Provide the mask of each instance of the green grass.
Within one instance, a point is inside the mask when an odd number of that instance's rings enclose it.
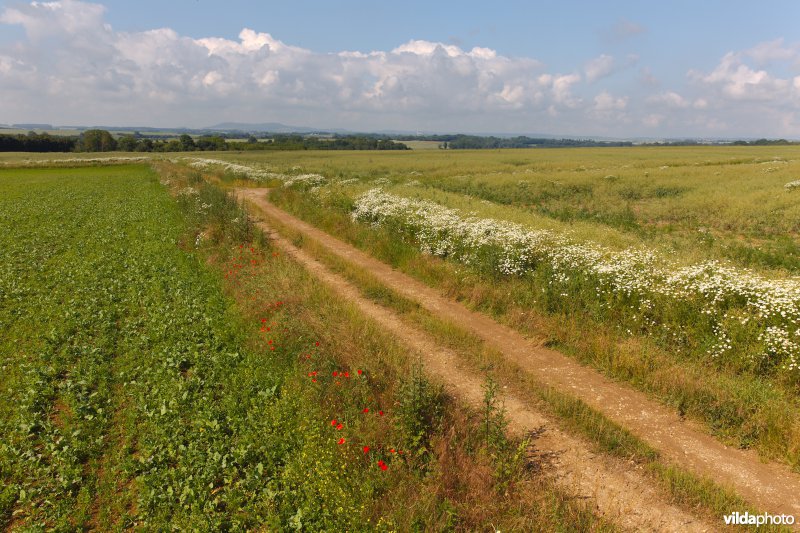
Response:
[[[529,335],[536,337],[617,379],[623,380],[675,407],[680,412],[704,422],[710,431],[731,445],[758,450],[764,457],[781,460],[796,466],[800,460],[800,437],[791,421],[800,420],[800,408],[793,381],[780,374],[762,375],[730,358],[709,361],[705,353],[714,336],[708,321],[697,320],[682,326],[688,335],[679,338],[650,335],[640,322],[629,322],[624,312],[612,313],[595,303],[593,293],[571,292],[569,298],[562,297],[560,286],[550,287],[546,271],[537,277],[501,277],[421,254],[412,239],[382,227],[374,227],[353,223],[349,216],[351,203],[348,192],[322,192],[316,195],[278,188],[272,196],[277,203],[296,215],[349,242],[419,279]],[[681,313],[692,313],[691,302],[685,302],[681,308],[663,307],[681,320]]]
[[[161,177],[142,165],[109,167],[0,170],[0,223],[11,230],[0,235],[0,419],[0,526],[24,529],[172,529],[222,530],[303,528],[310,530],[401,529],[486,529],[490,522],[505,529],[613,530],[583,506],[520,468],[500,469],[477,438],[480,416],[463,409],[415,376],[406,351],[314,280],[291,260],[259,241],[240,206],[193,175],[161,168]],[[159,181],[180,195],[174,200]],[[499,486],[506,492],[498,504]]]
[[[396,312],[399,316],[421,328],[439,342],[460,354],[475,371],[495,376],[510,387],[518,396],[526,399],[543,411],[558,419],[566,430],[583,438],[598,451],[642,466],[672,501],[695,513],[701,513],[713,521],[735,509],[749,509],[751,513],[757,512],[732,490],[722,487],[707,479],[696,476],[678,466],[664,461],[658,452],[643,441],[580,400],[543,385],[504,359],[503,355],[490,348],[477,336],[431,314],[417,303],[395,292],[363,269],[338,257],[312,240],[300,239],[297,231],[275,219],[270,219],[270,225],[311,253],[334,271],[343,275],[358,287],[364,296]]]
[[[357,179],[361,182],[343,188],[352,193],[370,186],[373,179],[386,178],[391,192],[393,186],[405,186],[405,191],[422,196],[451,191],[454,200],[466,195],[478,201],[471,204],[479,216],[494,216],[538,224],[543,220],[577,232],[577,236],[614,246],[622,239],[626,246],[633,242],[664,249],[684,263],[703,258],[721,258],[758,269],[780,269],[799,273],[797,262],[780,260],[786,246],[773,245],[787,237],[800,245],[800,205],[796,200],[797,192],[785,192],[783,184],[800,178],[800,147],[658,147],[454,151],[426,150],[380,154],[361,152],[329,154],[318,152],[254,154],[218,154],[213,157],[245,163],[266,163],[278,172],[316,172],[331,178]],[[755,251],[751,254],[729,252],[736,245]],[[494,205],[482,205],[479,200],[491,201]]]

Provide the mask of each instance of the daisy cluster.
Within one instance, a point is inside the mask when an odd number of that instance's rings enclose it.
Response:
[[[800,189],[800,180],[795,180],[785,184],[784,187],[785,190],[790,191],[796,189]]]
[[[577,243],[554,231],[529,228],[517,223],[465,215],[458,211],[430,201],[404,198],[374,187],[356,199],[352,217],[356,221],[389,227],[413,237],[423,252],[472,265],[489,266],[497,272],[507,275],[519,275],[543,268],[549,272],[553,281],[565,286],[577,278],[583,283],[594,283],[594,294],[614,297],[625,296],[639,307],[632,312],[656,318],[660,314],[655,305],[684,305],[689,301],[701,313],[714,320],[714,329],[729,347],[728,333],[720,329],[720,324],[731,322],[731,316],[736,316],[740,326],[759,329],[758,340],[763,348],[760,358],[768,360],[770,366],[780,365],[795,371],[800,335],[800,278],[769,279],[746,269],[730,267],[713,260],[689,266],[672,264],[651,250],[641,249],[612,250],[593,243]]]
[[[257,181],[269,181],[275,179],[283,181],[288,177],[286,175],[277,173],[264,169],[239,164],[216,159],[202,158],[187,158],[191,167],[206,170],[216,168]]]

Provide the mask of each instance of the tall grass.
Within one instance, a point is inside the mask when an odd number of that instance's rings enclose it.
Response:
[[[761,376],[744,361],[739,363],[728,358],[709,359],[707,350],[715,338],[710,320],[683,321],[683,335],[663,337],[644,335],[646,323],[640,319],[634,320],[628,312],[613,311],[598,305],[595,292],[567,288],[569,297],[562,296],[565,287],[553,284],[549,272],[543,271],[535,276],[497,276],[420,253],[413,238],[404,238],[397,228],[375,227],[354,223],[350,218],[349,204],[336,193],[312,195],[287,189],[273,191],[274,201],[300,217],[354,244],[414,276],[530,335],[538,337],[615,378],[625,380],[673,405],[681,412],[704,421],[712,433],[737,446],[756,448],[766,457],[783,459],[792,464],[800,463],[800,436],[796,429],[799,417],[794,386],[784,375]],[[696,316],[697,310],[687,301],[678,306],[664,307],[658,311]],[[625,299],[618,301],[623,308]]]

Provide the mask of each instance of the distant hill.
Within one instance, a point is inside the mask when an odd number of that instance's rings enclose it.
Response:
[[[269,132],[270,133],[299,133],[304,134],[321,132],[338,133],[349,133],[348,130],[337,128],[331,129],[317,128],[313,128],[301,126],[293,126],[274,122],[260,123],[223,122],[203,129],[218,131],[239,131],[251,133]]]

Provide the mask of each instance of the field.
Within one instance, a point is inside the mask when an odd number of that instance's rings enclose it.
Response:
[[[795,147],[695,147],[610,149],[419,152],[415,154],[272,154],[267,160],[248,154],[235,157],[236,161],[263,169],[259,180],[291,184],[272,193],[273,202],[461,300],[588,363],[616,379],[625,380],[704,423],[710,432],[737,447],[754,448],[764,456],[798,465],[800,454],[797,404],[800,289],[797,282],[800,209],[796,182],[800,176],[800,150]]]
[[[719,458],[744,461],[794,488],[800,461],[800,149],[793,147],[648,148],[473,151],[220,153],[131,159],[129,155],[3,155],[0,175],[0,243],[0,428],[1,524],[10,529],[268,529],[499,530],[652,528],[654,523],[619,514],[619,506],[649,505],[651,517],[691,515],[698,530],[715,526],[723,513],[746,509],[797,510],[794,495],[770,492],[772,485],[739,486],[681,459],[611,413],[626,389],[640,395],[682,432],[691,431],[753,454]],[[544,371],[531,372],[507,356],[511,339],[520,334],[547,358],[553,349],[585,369],[587,392],[608,380],[621,396],[594,403],[580,390],[560,390]],[[514,331],[498,342],[417,297],[424,291],[391,284],[376,274],[386,265],[448,300]],[[605,501],[585,487],[562,482],[576,465],[596,473],[606,468],[647,487],[604,478],[622,503]],[[587,448],[593,459],[550,461],[547,442],[559,431]],[[356,300],[336,292],[318,268],[325,268],[383,310],[371,317]],[[437,377],[428,367],[432,344],[460,362]],[[335,236],[369,256],[359,261],[354,252],[332,253]],[[234,187],[270,209],[239,203],[228,194]],[[315,237],[289,218],[285,211],[324,231]],[[383,313],[406,325],[396,331],[377,320]],[[546,421],[542,427],[523,424],[523,410]],[[458,386],[477,381],[470,401]]]
[[[504,424],[490,388],[483,414],[464,408],[423,375],[405,348],[334,296],[294,262],[263,239],[238,204],[186,166],[162,162],[153,167],[131,164],[61,168],[7,168],[0,171],[0,219],[7,230],[0,237],[0,387],[0,477],[0,525],[11,530],[197,529],[201,530],[290,529],[486,529],[490,523],[506,529],[529,530],[535,524],[554,529],[614,529],[533,470],[521,443],[494,429]]]

